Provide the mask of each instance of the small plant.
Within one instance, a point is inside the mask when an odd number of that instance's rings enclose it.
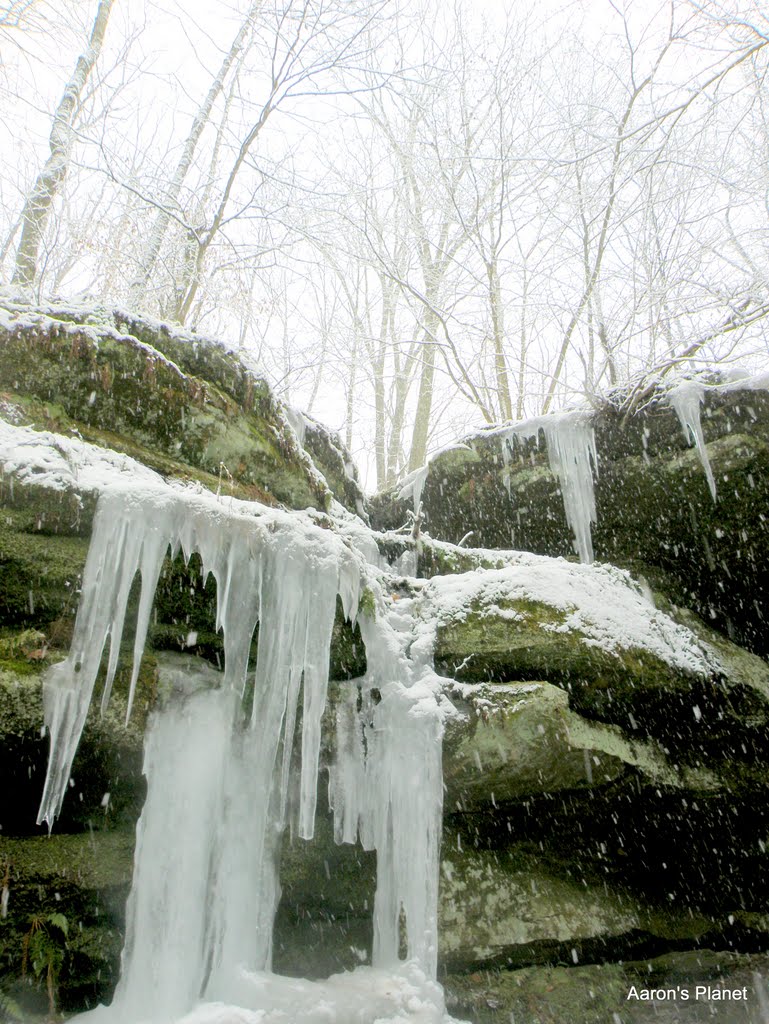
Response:
[[[359,604],[359,609],[361,613],[373,619],[376,617],[376,599],[373,591],[370,587],[365,587],[360,597]]]
[[[23,939],[22,978],[26,978],[30,968],[35,981],[39,984],[45,980],[49,1012],[52,1017],[55,1013],[55,999],[56,983],[67,946],[68,922],[64,914],[60,913],[35,914],[30,917],[30,926]]]
[[[23,1020],[23,1012],[14,999],[0,988],[0,1024],[14,1024]]]

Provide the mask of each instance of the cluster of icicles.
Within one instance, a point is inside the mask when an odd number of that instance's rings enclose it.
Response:
[[[593,476],[598,473],[598,457],[591,411],[575,410],[559,414],[545,416],[489,429],[484,435],[499,438],[505,467],[504,482],[510,495],[510,477],[507,468],[516,443],[539,440],[541,430],[545,438],[550,468],[559,483],[567,522],[574,536],[574,549],[582,563],[593,563],[592,525],[597,521]],[[667,400],[676,413],[687,441],[696,447],[714,502],[716,498],[716,485],[706,449],[701,423],[700,406],[704,402],[705,386],[696,381],[689,380],[668,391]],[[415,471],[400,492],[398,497],[412,497],[416,515],[421,504],[421,496],[429,469],[429,464]]]
[[[279,896],[277,846],[287,820],[305,840],[313,836],[323,713],[326,702],[331,637],[338,595],[346,617],[355,620],[364,563],[333,531],[320,529],[304,517],[168,488],[131,491],[112,487],[99,498],[70,655],[48,673],[43,694],[52,748],[39,820],[52,824],[67,791],[72,763],[89,708],[107,637],[110,645],[101,707],[109,701],[133,580],[141,574],[129,707],[130,712],[160,570],[167,552],[199,553],[204,574],[212,573],[217,583],[217,626],[223,633],[224,665],[220,687],[191,694],[153,716],[145,743],[146,802],[140,819],[121,976],[112,1005],[87,1014],[109,1022],[212,1022],[444,1020],[442,993],[436,983],[438,847],[442,807],[441,723],[436,702],[424,701],[426,666],[413,664],[383,615],[359,617],[370,667],[339,711],[339,757],[329,785],[338,839],[378,850],[372,966],[318,984],[270,975],[273,920]],[[295,725],[301,704],[301,755],[298,779],[292,765]],[[249,679],[249,651],[257,622],[259,626],[256,670]],[[400,927],[405,915],[409,961],[399,962]],[[382,698],[375,704],[365,696],[375,686]],[[401,1016],[403,999],[419,1014]],[[246,712],[243,697],[253,690],[253,705]]]

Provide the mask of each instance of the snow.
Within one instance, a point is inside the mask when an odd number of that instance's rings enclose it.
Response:
[[[214,1001],[199,1002],[180,1019],[154,1012],[152,1018],[120,1018],[120,1024],[459,1024],[446,1014],[442,990],[414,962],[406,962],[391,970],[363,967],[319,981],[282,977],[266,972],[250,972],[240,967],[233,976],[233,993],[237,998],[237,1004]],[[91,1024],[112,1024],[115,1019],[110,1008],[99,1007],[74,1019]]]
[[[743,390],[769,390],[769,372],[752,375],[746,371],[738,375],[736,372],[734,378],[721,385],[720,390],[727,393],[729,392]]]
[[[82,307],[75,305],[65,307],[49,306],[32,307],[23,303],[3,302],[0,306],[0,327],[10,332],[21,331],[33,333],[41,328],[47,330],[54,326],[57,331],[67,334],[85,335],[97,348],[102,337],[129,344],[133,347],[141,350],[155,361],[164,364],[182,378],[186,376],[176,363],[154,347],[135,337],[117,331],[109,311],[103,309],[97,311],[102,317],[94,322],[94,307]]]
[[[86,443],[78,439],[13,424],[0,418],[0,472],[23,485],[33,485],[55,490],[79,492],[100,492],[110,485],[127,483],[136,488],[163,484],[162,478],[152,470],[130,457]]]
[[[650,605],[640,586],[625,572],[613,566],[598,564],[586,565],[519,552],[514,563],[499,569],[478,570],[460,575],[434,578],[424,583],[419,611],[425,633],[430,641],[438,626],[464,618],[474,606],[493,613],[500,603],[523,600],[543,603],[565,615],[562,623],[542,624],[541,628],[582,634],[582,642],[616,656],[623,650],[635,649],[649,652],[676,669],[703,676],[717,670],[718,664],[714,654],[700,643],[693,633]]]

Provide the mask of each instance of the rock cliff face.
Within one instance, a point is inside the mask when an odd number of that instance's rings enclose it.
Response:
[[[221,347],[118,312],[0,307],[0,779],[0,1007],[27,1014],[47,1008],[46,963],[53,964],[59,1007],[70,1012],[109,998],[117,976],[136,822],[145,794],[140,759],[144,725],[178,668],[211,686],[224,659],[211,579],[202,580],[199,562],[165,559],[132,719],[126,728],[127,669],[121,668],[108,714],[89,716],[61,819],[50,837],[34,824],[48,750],[42,727],[41,674],[67,653],[98,490],[80,441],[102,448],[126,473],[153,472],[239,498],[314,510],[314,522],[364,544],[392,602],[410,601],[454,709],[444,740],[444,836],[441,871],[439,971],[457,1014],[478,1021],[604,1021],[653,1019],[624,1003],[630,984],[752,978],[769,943],[769,791],[769,672],[765,632],[769,400],[761,389],[715,390],[702,407],[703,440],[718,495],[714,503],[700,452],[689,446],[675,411],[659,403],[625,419],[607,409],[594,422],[598,468],[593,546],[600,566],[579,566],[573,559],[573,538],[546,451],[528,440],[503,456],[499,438],[482,435],[431,462],[423,490],[424,537],[369,530],[357,513],[391,529],[406,521],[404,500],[379,498],[367,509],[341,445],[318,426],[285,414],[264,383]],[[284,842],[274,958],[276,971],[319,976],[356,965],[370,953],[375,854],[334,843],[322,773],[317,839]],[[339,612],[335,627],[323,762],[332,762],[334,712],[366,668],[365,645]],[[46,931],[48,956],[39,972],[25,962],[34,928]],[[472,549],[454,546],[472,529]]]
[[[680,417],[664,394],[652,399],[643,409],[630,414],[608,403],[591,417],[596,464],[593,471],[595,510],[591,541],[596,559],[627,568],[680,605],[691,608],[714,627],[763,656],[769,651],[769,638],[763,624],[769,595],[769,446],[769,392],[754,380],[703,385],[703,403],[698,413],[708,470],[691,428],[683,429]],[[564,486],[551,467],[549,441],[535,423],[517,437],[498,430],[482,431],[431,460],[421,493],[423,525],[433,539],[457,543],[469,532],[472,547],[519,549],[552,556],[573,557],[576,540],[565,515]],[[378,528],[393,528],[405,521],[412,500],[388,494],[373,501],[372,524]],[[709,473],[717,494],[712,498]]]

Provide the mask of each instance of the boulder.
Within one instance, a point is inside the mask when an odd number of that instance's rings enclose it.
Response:
[[[39,309],[5,303],[0,309],[0,375],[10,390],[0,396],[14,421],[76,435],[100,446],[132,456],[163,475],[195,480],[216,491],[297,508],[326,506],[330,496],[326,483],[298,444],[266,382],[249,371],[240,360],[217,343],[113,310],[93,312],[55,308]]]
[[[769,635],[762,625],[769,612],[769,395],[761,381],[715,382],[704,388],[700,418],[703,446],[701,451],[691,430],[685,432],[665,393],[651,395],[643,408],[631,409],[620,400],[602,406],[591,416],[598,462],[593,471],[596,517],[591,539],[596,559],[628,568],[663,589],[676,603],[691,608],[721,632],[759,654],[769,654]],[[539,429],[548,418],[521,427],[525,436],[505,444],[506,427],[470,434],[460,445],[440,453],[429,462],[421,491],[421,523],[432,539],[457,543],[466,536],[475,547],[517,550],[573,558],[576,540],[565,515],[562,485],[550,467],[548,443]],[[390,492],[371,501],[372,525],[378,529],[396,529],[405,522],[413,499]],[[717,494],[714,501],[704,463],[706,455]],[[433,569],[428,557],[423,571]]]

